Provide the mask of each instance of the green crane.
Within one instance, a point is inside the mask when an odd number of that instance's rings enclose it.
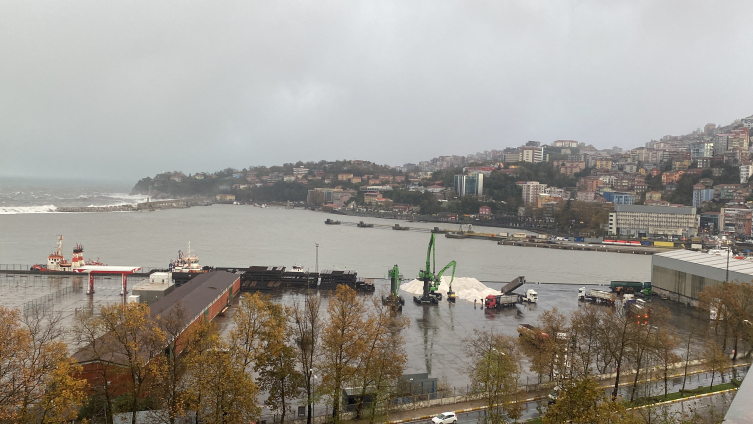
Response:
[[[415,303],[430,303],[437,304],[442,297],[441,293],[436,292],[439,287],[441,281],[441,277],[446,270],[452,267],[452,274],[448,296],[449,301],[455,301],[454,293],[452,290],[452,281],[454,281],[454,274],[456,266],[456,262],[452,261],[436,274],[436,261],[435,234],[432,232],[427,252],[427,256],[425,268],[419,271],[419,279],[423,281],[423,293],[421,298],[414,296]]]
[[[399,283],[401,279],[401,275],[397,264],[393,268],[388,270],[388,276],[390,280],[390,292],[387,296],[382,298],[382,302],[386,305],[390,305],[393,309],[400,312],[404,304],[404,300],[399,294]]]

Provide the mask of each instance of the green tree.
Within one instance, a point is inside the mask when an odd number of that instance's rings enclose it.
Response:
[[[371,399],[369,422],[374,423],[376,419],[377,404],[388,401],[390,388],[394,387],[397,380],[402,376],[407,359],[407,354],[404,347],[404,341],[400,334],[402,330],[410,325],[409,317],[397,316],[393,315],[390,307],[382,303],[381,296],[373,298],[363,328],[365,348],[356,366],[355,381],[360,391],[357,401],[356,414],[356,419],[360,419],[365,400],[368,394]]]
[[[157,362],[157,371],[159,382],[152,390],[152,394],[158,401],[160,406],[159,411],[153,413],[156,419],[173,424],[177,418],[185,417],[186,390],[185,374],[187,369],[185,359],[181,354],[185,346],[185,342],[180,342],[186,323],[189,319],[187,312],[180,301],[164,314],[157,317],[157,323],[165,334],[167,347],[165,353]]]
[[[312,416],[312,406],[315,400],[315,396],[312,381],[314,370],[314,363],[319,360],[322,325],[322,320],[320,316],[321,298],[312,294],[308,291],[303,305],[297,304],[293,305],[291,313],[293,324],[293,334],[295,338],[295,345],[297,352],[297,359],[305,380],[304,380],[307,403],[307,424],[311,424]]]
[[[611,401],[607,399],[597,381],[590,377],[575,380],[561,390],[556,403],[548,408],[542,419],[544,424],[557,424],[567,422],[577,424],[637,424],[643,422],[628,411],[621,402]]]
[[[300,396],[304,382],[303,374],[296,369],[296,350],[292,344],[291,336],[293,332],[289,318],[291,310],[278,304],[273,304],[268,298],[265,306],[269,311],[269,319],[265,325],[265,329],[261,334],[261,342],[264,353],[256,359],[255,371],[257,372],[260,389],[264,390],[268,395],[265,405],[271,410],[280,412],[280,423],[284,424],[286,415],[290,407],[290,402]]]
[[[188,353],[187,394],[189,408],[196,412],[196,423],[219,424],[245,423],[257,420],[261,410],[257,404],[258,388],[243,363],[244,357],[232,349],[220,336],[214,324],[202,320],[199,325],[193,328],[191,333]]]
[[[515,416],[519,415],[519,403],[507,404],[517,393],[517,383],[520,373],[520,356],[517,350],[517,344],[514,338],[496,333],[492,330],[481,330],[475,329],[473,335],[463,339],[464,350],[468,358],[468,370],[473,390],[483,399],[486,407],[486,414],[482,419],[485,424],[495,424],[504,422],[504,414],[506,410],[509,415]]]
[[[356,366],[366,347],[362,330],[364,326],[364,307],[362,299],[358,297],[354,290],[346,286],[340,285],[337,289],[334,297],[330,299],[327,309],[329,318],[322,332],[322,357],[321,361],[322,379],[321,390],[326,393],[331,400],[333,414],[332,419],[335,424],[340,422],[342,390],[347,382],[352,380],[357,371]]]
[[[707,339],[704,345],[701,357],[705,363],[706,369],[712,373],[712,379],[711,377],[710,387],[713,387],[713,384],[715,373],[723,374],[729,369],[731,362],[729,358],[715,340],[711,339]]]
[[[104,305],[99,308],[99,314],[95,319],[99,320],[104,331],[103,343],[110,343],[114,346],[115,352],[123,358],[123,362],[130,377],[127,382],[128,393],[130,400],[131,423],[135,424],[139,400],[148,393],[151,386],[155,381],[157,362],[151,360],[161,354],[165,344],[165,333],[150,316],[149,308],[146,304],[138,303],[128,303],[124,305],[116,304]]]
[[[675,329],[669,326],[660,329],[656,335],[656,356],[661,367],[662,371],[662,377],[664,384],[664,396],[667,397],[668,393],[668,387],[669,369],[674,363],[679,362],[682,358],[674,351],[679,347],[680,341],[679,337]]]
[[[81,373],[81,367],[69,356],[67,344],[61,340],[63,329],[61,323],[62,315],[43,308],[34,308],[22,315],[17,309],[11,309],[0,306],[0,422],[27,423],[55,423],[76,419],[78,409],[84,398],[85,381],[74,376]]]

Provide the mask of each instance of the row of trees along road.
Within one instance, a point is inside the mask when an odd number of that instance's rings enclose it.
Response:
[[[569,315],[562,314],[555,308],[540,315],[536,331],[522,331],[517,340],[489,331],[479,331],[464,341],[470,361],[469,372],[474,389],[485,401],[489,409],[484,419],[491,423],[502,422],[503,415],[513,420],[520,416],[517,382],[523,357],[527,358],[530,370],[538,374],[540,383],[544,376],[561,388],[559,400],[548,408],[543,418],[545,423],[564,422],[566,417],[572,422],[613,423],[632,423],[643,414],[652,412],[650,407],[635,413],[627,413],[626,406],[633,402],[658,401],[669,396],[669,377],[678,373],[683,376],[681,393],[685,391],[690,361],[701,360],[704,371],[711,372],[711,387],[716,375],[726,372],[731,365],[730,354],[737,357],[739,341],[753,342],[753,284],[725,283],[706,288],[700,295],[699,314],[708,318],[709,309],[717,308],[716,319],[707,327],[698,324],[698,315],[691,309],[691,323],[682,337],[673,325],[670,310],[649,302],[650,310],[639,312],[632,308],[585,305]],[[614,374],[610,397],[604,390],[594,378],[597,374]],[[663,396],[652,396],[651,386],[663,391]],[[620,387],[627,388],[630,397],[620,395]],[[651,379],[653,384],[640,384]]]
[[[187,334],[180,335],[187,321],[186,310],[179,304],[153,320],[146,305],[137,304],[101,306],[98,314],[78,317],[73,329],[88,358],[101,364],[92,379],[92,393],[80,414],[83,419],[101,416],[110,424],[114,413],[147,410],[155,422],[173,423],[181,417],[192,416],[204,423],[245,423],[258,420],[261,412],[260,394],[267,394],[263,404],[277,415],[279,422],[285,422],[294,404],[308,404],[307,422],[312,420],[312,405],[318,398],[329,400],[333,412],[332,421],[340,422],[343,389],[350,389],[355,400],[357,418],[368,417],[371,423],[378,418],[402,374],[407,359],[400,331],[409,324],[407,318],[395,317],[378,301],[367,301],[352,289],[341,285],[329,300],[325,315],[318,294],[307,295],[303,303],[287,306],[274,303],[267,295],[243,294],[233,315],[234,327],[223,337],[213,323],[202,320],[188,329]]]

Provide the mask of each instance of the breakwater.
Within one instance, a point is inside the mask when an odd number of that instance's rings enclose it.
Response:
[[[188,199],[178,199],[154,201],[150,201],[134,204],[128,204],[105,206],[66,207],[59,207],[55,209],[56,212],[71,213],[94,213],[117,212],[155,211],[157,210],[187,208],[194,206],[209,206],[213,204],[212,199],[204,198],[192,198]]]
[[[74,213],[95,212],[133,212],[138,210],[136,205],[130,204],[125,205],[105,206],[72,207],[60,207],[56,208],[56,212]]]

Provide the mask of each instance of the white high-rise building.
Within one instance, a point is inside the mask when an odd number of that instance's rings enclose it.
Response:
[[[544,192],[547,186],[546,184],[541,184],[536,181],[523,181],[516,184],[521,187],[522,191],[522,196],[523,200],[526,205],[536,204],[540,193]]]
[[[743,184],[747,183],[749,179],[753,173],[753,165],[741,165],[740,168],[740,183]]]
[[[520,148],[520,161],[533,163],[537,163],[542,162],[543,158],[543,147],[532,147],[524,146]]]

